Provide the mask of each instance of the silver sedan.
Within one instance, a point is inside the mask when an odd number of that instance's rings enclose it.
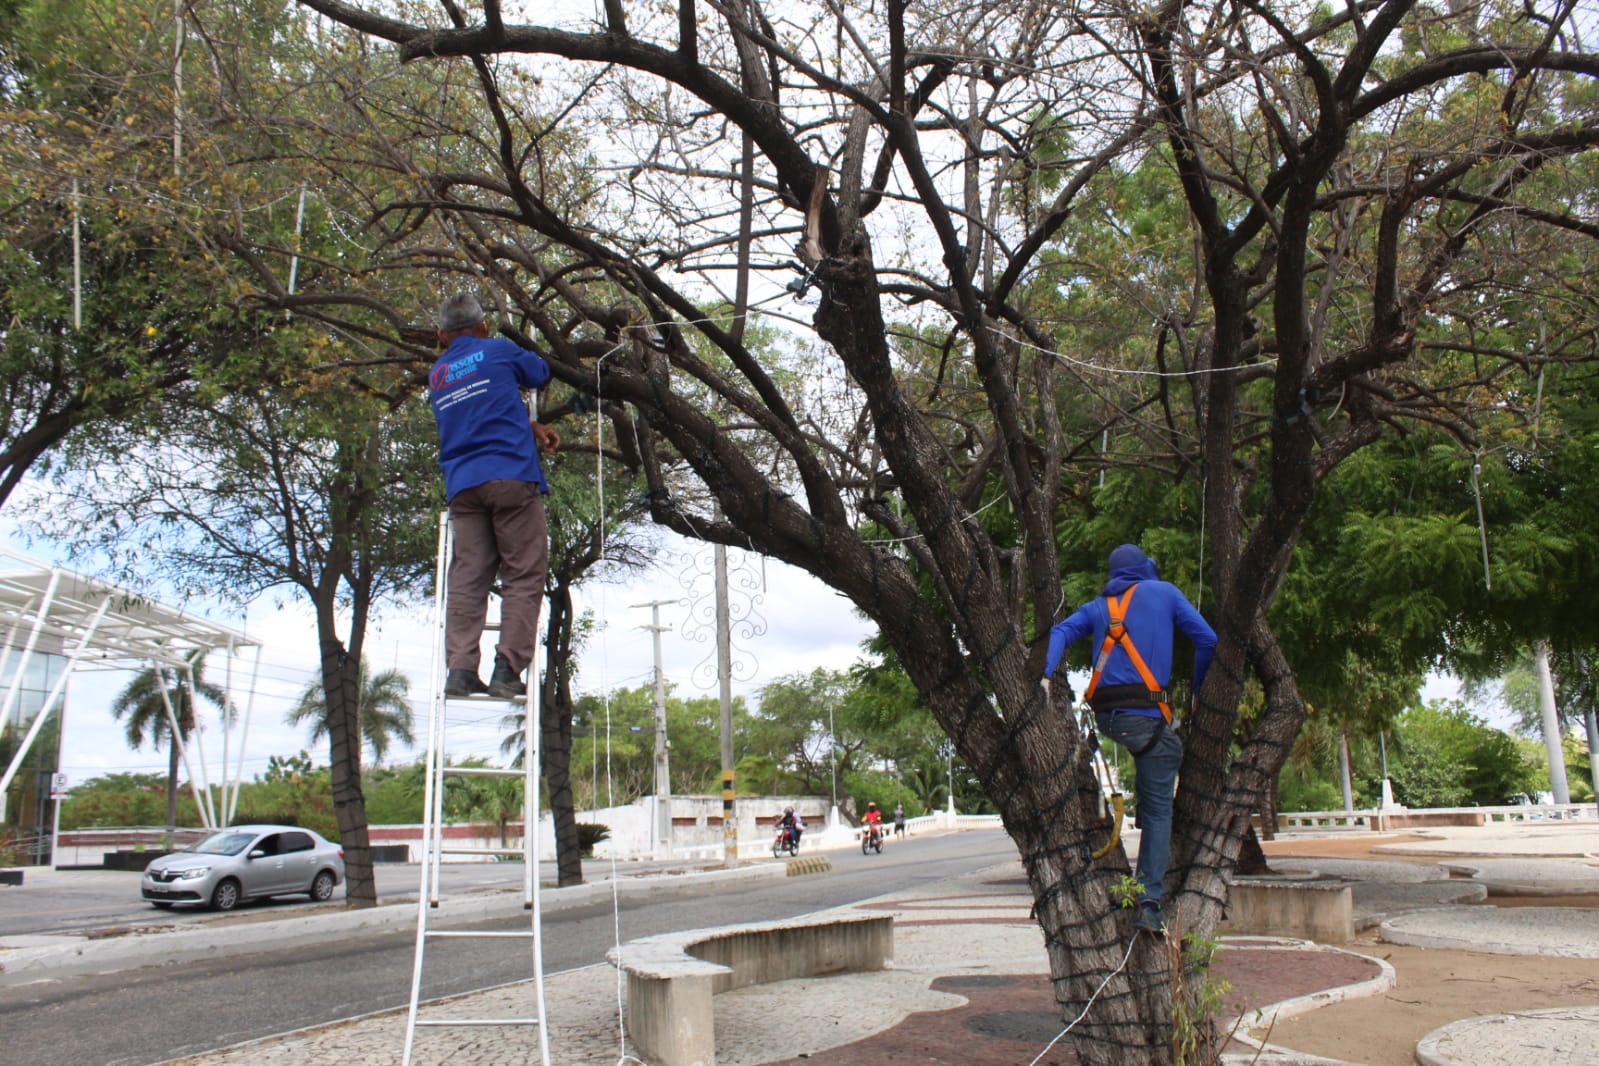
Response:
[[[289,826],[247,825],[220,830],[182,851],[153,860],[144,872],[141,884],[142,898],[160,909],[181,903],[206,905],[221,911],[231,910],[246,899],[305,892],[314,901],[327,901],[346,874],[342,850],[312,831]]]

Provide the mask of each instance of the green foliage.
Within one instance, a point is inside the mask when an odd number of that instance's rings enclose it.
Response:
[[[1447,757],[1444,744],[1437,738],[1419,734],[1406,740],[1403,756],[1390,762],[1390,776],[1395,800],[1403,806],[1414,808],[1453,807],[1465,805],[1470,797],[1470,791],[1461,780],[1462,774],[1470,768]]]
[[[1283,812],[1340,810],[1343,803],[1341,786],[1330,773],[1309,778],[1302,777],[1286,766],[1279,777],[1278,809]]]
[[[268,783],[294,782],[311,774],[314,769],[314,761],[306,750],[302,750],[293,756],[269,755],[268,766],[260,780]]]
[[[614,690],[608,697],[587,693],[574,700],[572,772],[575,801],[577,808],[627,803],[654,790],[654,739],[655,727],[653,686]],[[720,703],[716,697],[679,698],[669,692],[665,703],[672,789],[675,794],[720,794]],[[733,702],[734,733],[737,745],[754,747],[750,732],[751,717],[741,696]],[[501,723],[512,730],[506,742],[512,746],[520,739],[520,724],[513,715]],[[746,790],[746,782],[738,778],[739,791]],[[597,786],[600,793],[596,804],[593,795]]]
[[[1408,710],[1398,721],[1390,743],[1390,775],[1397,801],[1409,807],[1424,807],[1505,804],[1516,794],[1532,789],[1534,771],[1522,754],[1514,738],[1485,724],[1457,701],[1435,701],[1424,707]]]
[[[68,829],[103,827],[159,826],[166,824],[167,789],[163,775],[115,774],[93,779],[74,786],[61,807],[61,828]],[[199,820],[192,796],[185,789],[177,795],[177,824],[196,825]]]
[[[363,789],[369,823],[376,825],[406,825],[423,823],[424,817],[423,764],[419,761],[401,768],[374,767],[364,776]]]
[[[593,823],[577,822],[577,828],[581,855],[586,858],[592,857],[594,847],[602,841],[610,838],[609,826],[599,823]]]
[[[1215,1022],[1225,1008],[1225,997],[1232,987],[1230,981],[1212,974],[1211,967],[1220,942],[1177,929],[1167,936],[1167,946],[1171,956],[1173,1019],[1173,1059],[1178,1066],[1204,1066],[1216,1060],[1208,1050],[1214,1037]]]
[[[857,820],[863,818],[868,802],[875,802],[884,816],[885,822],[891,821],[891,816],[896,804],[905,798],[902,787],[892,774],[876,770],[853,771],[841,784],[841,802],[844,796],[854,800],[854,815]],[[920,807],[919,800],[913,795],[909,797],[916,807]],[[907,805],[907,816],[913,816],[911,807]]]
[[[339,829],[333,807],[330,770],[326,767],[316,768],[308,752],[302,750],[292,757],[270,757],[267,771],[253,783],[241,787],[239,804],[232,824],[289,824],[311,829],[332,840],[339,840]]]
[[[410,682],[408,676],[397,670],[387,670],[371,675],[367,658],[363,655],[359,667],[357,686],[360,692],[358,713],[362,738],[371,751],[373,765],[380,764],[394,742],[398,741],[408,746],[414,743],[412,708],[407,698]],[[308,685],[297,704],[287,715],[291,725],[311,724],[313,744],[328,736],[328,717],[323,686],[320,680]]]

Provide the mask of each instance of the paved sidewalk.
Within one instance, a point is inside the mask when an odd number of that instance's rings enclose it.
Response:
[[[895,963],[885,972],[800,980],[736,990],[716,997],[717,1062],[722,1066],[970,1066],[1074,1063],[1068,1039],[1043,1052],[1061,1029],[1040,934],[1027,915],[1031,903],[1019,863],[1008,864],[841,909],[848,913],[892,913],[895,917]],[[1425,830],[1426,840],[1406,842],[1406,859],[1272,858],[1274,869],[1301,868],[1352,880],[1360,922],[1389,932],[1450,936],[1477,952],[1493,944],[1537,954],[1558,953],[1599,959],[1599,912],[1569,908],[1468,905],[1488,892],[1553,890],[1599,894],[1599,824]],[[1229,1061],[1286,1064],[1336,1062],[1258,1043],[1271,1035],[1258,1025],[1390,990],[1395,970],[1377,957],[1300,942],[1257,937],[1226,939],[1213,972],[1231,983],[1224,1007],[1247,1019],[1259,1036],[1240,1032]],[[1462,1018],[1423,1040],[1427,1066],[1472,1066],[1523,1061],[1599,1066],[1599,998],[1593,1006],[1507,1015],[1500,1019]],[[618,1022],[626,1008],[617,971],[597,966],[551,975],[545,984],[553,1062],[565,1066],[638,1064]],[[403,1010],[291,1034],[180,1061],[188,1066],[400,1063],[406,1019]],[[536,1033],[509,1029],[426,1029],[418,1032],[415,1063],[519,1064],[538,1061]],[[467,1018],[536,1014],[531,981],[463,996],[433,1011]],[[1299,840],[1326,841],[1333,835],[1306,833]]]

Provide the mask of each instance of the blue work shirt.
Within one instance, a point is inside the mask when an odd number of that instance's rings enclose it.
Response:
[[[502,338],[483,338],[465,333],[455,338],[431,369],[429,377],[431,401],[440,437],[440,461],[444,476],[447,497],[453,499],[459,492],[495,480],[507,479],[533,482],[541,492],[549,492],[531,426],[531,419],[519,390],[543,386],[552,376],[545,359]]]
[[[1197,693],[1210,666],[1216,641],[1215,632],[1175,585],[1159,580],[1154,562],[1140,553],[1141,558],[1130,565],[1114,568],[1100,598],[1087,602],[1051,629],[1044,677],[1052,677],[1067,646],[1087,635],[1093,635],[1093,652],[1096,660],[1111,621],[1105,595],[1119,597],[1129,587],[1136,584],[1123,621],[1129,638],[1163,690],[1170,682],[1174,628],[1188,636],[1195,648],[1193,687]],[[1144,685],[1144,681],[1121,645],[1112,650],[1100,680],[1100,685]],[[1136,713],[1161,714],[1155,706],[1125,709]]]

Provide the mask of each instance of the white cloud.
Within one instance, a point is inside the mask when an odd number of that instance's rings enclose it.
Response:
[[[663,675],[680,696],[715,695],[714,637],[695,617],[711,620],[710,548],[666,537],[656,568],[614,584],[593,583],[579,590],[576,607],[593,612],[597,629],[580,653],[579,692],[648,685],[653,675],[653,640],[649,631],[650,611],[633,605],[661,600]],[[847,669],[873,629],[842,597],[792,566],[750,556],[733,581],[734,618],[750,607],[765,621],[763,633],[736,626],[734,692],[753,702],[755,690],[779,677],[820,667]],[[263,644],[258,669],[251,649],[234,658],[230,680],[225,656],[217,653],[207,664],[207,678],[219,684],[229,681],[236,705],[251,710],[243,766],[246,780],[264,770],[271,755],[289,755],[311,746],[307,730],[290,727],[284,719],[304,688],[318,679],[318,651],[314,618],[307,604],[282,594],[256,601],[241,615],[215,604],[183,604],[192,613],[240,630]],[[131,750],[109,707],[133,674],[117,670],[76,673],[69,687],[61,769],[76,783],[108,771],[164,772],[165,752]],[[418,751],[392,750],[390,761],[410,761],[422,748],[433,659],[432,601],[429,597],[407,605],[386,604],[368,629],[366,654],[373,669],[399,669],[409,677],[418,733]],[[452,757],[498,756],[504,705],[486,701],[452,704],[447,745]],[[222,731],[214,715],[205,716],[202,738],[210,781],[221,779]],[[65,557],[36,541],[23,550],[37,557]],[[325,742],[311,752],[319,764],[327,761]],[[485,643],[485,674],[492,655],[492,633]],[[233,758],[238,758],[239,728],[230,740]],[[680,578],[695,571],[687,589]],[[419,592],[431,593],[431,578]],[[734,566],[741,553],[730,552]]]

